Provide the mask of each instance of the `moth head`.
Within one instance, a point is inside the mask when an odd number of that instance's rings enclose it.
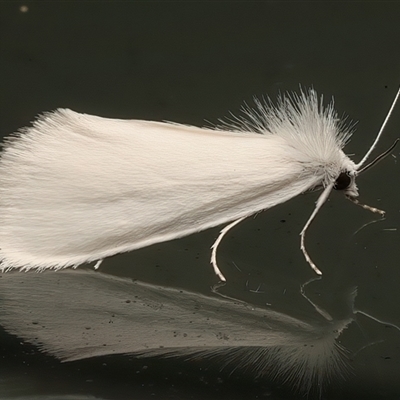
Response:
[[[366,171],[375,165],[389,154],[390,154],[399,141],[400,139],[396,139],[392,146],[384,152],[379,155],[372,161],[368,164],[360,168],[364,162],[363,161],[356,165],[350,159],[345,156],[344,157],[342,165],[342,170],[336,178],[333,188],[336,190],[344,191],[345,195],[346,195],[352,198],[358,197],[358,190],[355,181],[356,176],[361,173]]]
[[[355,182],[356,175],[356,171],[352,169],[347,169],[339,173],[336,179],[333,188],[336,190],[344,191],[344,192],[347,196],[354,197],[358,197],[358,191],[357,186]]]

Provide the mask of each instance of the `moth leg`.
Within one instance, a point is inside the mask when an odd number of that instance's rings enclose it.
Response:
[[[357,234],[363,229],[368,226],[377,222],[379,222],[383,220],[385,220],[385,219],[383,216],[382,219],[378,219],[370,221],[364,224],[353,233],[353,237],[354,236]]]
[[[360,203],[356,198],[346,195],[345,197],[352,202],[357,205],[361,207],[374,213],[380,214],[383,218],[385,215],[385,211],[379,209],[365,204]]]
[[[103,259],[99,259],[101,260],[98,260],[94,266],[94,269],[97,270],[103,261]]]
[[[220,270],[217,263],[217,250],[219,245],[223,238],[229,230],[242,221],[247,217],[241,217],[228,225],[221,230],[219,235],[212,246],[211,247],[212,250],[210,262],[216,275],[217,275],[222,282],[226,282],[226,279]]]
[[[332,321],[333,319],[329,313],[327,311],[320,307],[311,300],[305,293],[305,287],[311,283],[317,280],[321,280],[321,276],[317,277],[312,278],[301,285],[300,286],[300,294],[313,306],[316,311],[328,321]]]
[[[312,221],[318,212],[329,196],[329,195],[333,188],[334,183],[330,183],[324,190],[319,197],[316,203],[315,209],[311,215],[300,233],[301,239],[300,247],[306,260],[310,266],[318,275],[322,275],[322,273],[317,267],[311,259],[306,249],[305,244],[305,236],[306,232]]]
[[[216,294],[220,295],[222,297],[226,297],[226,296],[220,293],[219,290],[221,287],[225,286],[226,283],[227,282],[222,280],[211,286],[211,291]]]

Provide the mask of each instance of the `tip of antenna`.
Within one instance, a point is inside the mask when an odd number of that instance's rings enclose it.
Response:
[[[400,84],[399,87],[391,106],[383,123],[372,145],[363,158],[357,165],[356,163],[356,169],[359,170],[363,165],[366,161],[372,152],[375,148],[379,140],[388,121],[400,95]]]

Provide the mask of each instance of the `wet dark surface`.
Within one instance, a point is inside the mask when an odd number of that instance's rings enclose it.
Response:
[[[328,99],[334,95],[337,111],[358,122],[356,131],[345,151],[359,161],[372,142],[389,108],[400,81],[400,30],[398,20],[400,5],[396,3],[294,2],[270,3],[119,3],[9,2],[0,4],[0,133],[5,136],[28,124],[38,113],[62,107],[106,117],[168,120],[200,126],[236,111],[254,95],[275,97],[280,91],[297,90],[299,85],[312,86]],[[151,359],[146,361],[118,355],[64,364],[41,353],[36,348],[0,331],[0,398],[121,399],[201,399],[286,398],[297,397],[285,385],[254,377],[250,372],[236,370],[232,375],[217,362]],[[307,294],[338,319],[346,310],[346,294],[353,286],[358,288],[356,307],[390,323],[400,325],[399,223],[400,219],[399,160],[400,149],[396,148],[391,156],[357,179],[361,201],[386,210],[386,219],[361,227],[375,219],[374,215],[346,201],[341,193],[333,193],[309,230],[307,240],[308,251],[324,273],[323,279],[308,285]],[[247,220],[230,232],[220,247],[219,264],[229,282],[224,291],[231,296],[302,318],[315,312],[306,301],[299,300],[299,286],[314,276],[299,250],[299,233],[311,213],[318,194],[310,192]],[[400,397],[400,332],[359,315],[340,338],[348,350],[353,373],[327,387],[325,398],[395,399]],[[99,269],[103,272],[207,294],[216,280],[209,265],[210,247],[218,233],[219,227],[189,237],[106,259]],[[400,134],[400,107],[395,110],[376,152],[387,149]]]

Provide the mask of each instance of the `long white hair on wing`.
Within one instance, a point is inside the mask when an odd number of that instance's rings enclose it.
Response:
[[[299,94],[282,96],[276,107],[267,102],[257,102],[256,109],[245,108],[245,117],[231,121],[230,130],[200,128],[170,123],[102,118],[63,109],[43,114],[28,128],[23,129],[6,140],[0,161],[0,270],[5,271],[14,268],[22,270],[73,267],[86,262],[101,261],[105,257],[181,237],[229,222],[214,243],[211,260],[215,272],[221,281],[226,281],[217,264],[217,248],[223,236],[244,218],[284,202],[315,187],[325,187],[301,233],[301,248],[307,261],[317,274],[322,274],[307,253],[304,242],[306,230],[333,188],[341,190],[356,203],[358,194],[355,178],[379,139],[398,97],[399,92],[373,145],[360,163],[356,164],[342,151],[351,133],[339,119],[331,104],[324,108],[314,89]],[[372,211],[383,213],[377,209],[368,207]]]
[[[92,271],[65,270],[60,272],[46,271],[41,274],[33,273],[5,273],[0,280],[0,325],[8,332],[39,347],[43,351],[65,361],[70,361],[111,354],[131,354],[139,357],[160,356],[175,356],[191,359],[199,357],[214,359],[216,364],[231,370],[245,368],[257,375],[266,375],[303,392],[308,392],[312,386],[320,388],[346,373],[347,367],[345,351],[337,340],[341,333],[353,319],[353,314],[342,320],[326,320],[317,313],[308,321],[292,317],[286,314],[219,296],[206,296],[191,292],[145,284]]]

